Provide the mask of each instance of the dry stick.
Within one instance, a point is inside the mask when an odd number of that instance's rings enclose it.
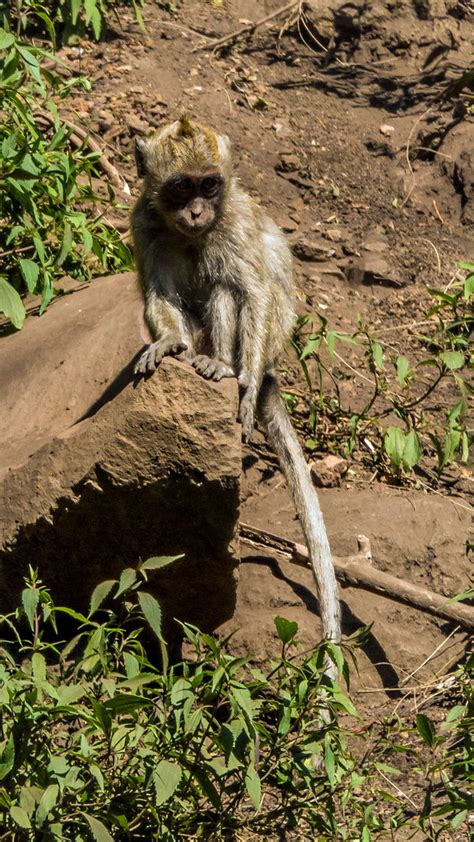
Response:
[[[272,13],[260,19],[254,23],[248,24],[228,35],[207,44],[201,45],[193,49],[193,53],[204,50],[215,50],[235,40],[241,36],[252,32],[259,27],[271,21],[279,16],[295,7],[299,6],[299,0],[293,0],[293,2],[288,3],[278,9]]]
[[[336,576],[343,585],[361,588],[405,604],[449,621],[454,621],[464,628],[469,629],[474,628],[474,608],[460,603],[450,603],[448,598],[376,569],[371,564],[370,541],[364,536],[358,536],[359,552],[351,557],[333,557]],[[240,536],[244,542],[259,548],[270,548],[288,557],[291,562],[299,566],[308,567],[310,564],[308,552],[304,546],[255,527],[240,523]]]
[[[86,130],[72,122],[63,116],[61,116],[61,122],[70,129],[70,139],[75,145],[79,147],[85,142],[90,150],[99,154],[98,162],[103,170],[109,176],[111,183],[130,197],[130,189],[125,179],[108,159],[99,144],[90,136]],[[39,112],[34,115],[35,121],[55,127],[54,118],[45,112]]]

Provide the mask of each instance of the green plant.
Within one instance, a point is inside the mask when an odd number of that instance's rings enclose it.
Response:
[[[436,457],[435,470],[439,477],[447,465],[456,459],[467,462],[470,435],[467,425],[467,402],[472,390],[468,377],[472,364],[470,353],[470,339],[473,327],[472,304],[474,297],[474,265],[461,262],[461,267],[467,274],[464,280],[454,280],[445,291],[429,289],[428,293],[434,302],[421,322],[425,332],[409,332],[414,360],[388,346],[359,316],[357,329],[351,335],[332,330],[322,315],[301,317],[293,343],[309,389],[309,398],[305,415],[306,446],[311,451],[323,444],[350,456],[355,449],[368,451],[377,469],[399,479],[422,462]],[[338,379],[331,370],[334,363],[343,362],[347,378],[355,374],[367,384],[359,409],[344,405]],[[341,343],[351,346],[357,361],[349,364],[337,351]],[[439,399],[443,389],[448,382],[457,398]],[[436,394],[440,407],[435,413],[428,408]],[[384,427],[384,419],[391,417],[401,422]],[[291,390],[286,389],[285,400],[291,410]],[[425,378],[432,369],[434,375]]]
[[[425,714],[415,725],[393,716],[363,728],[347,692],[324,678],[325,657],[333,659],[348,683],[349,665],[341,648],[325,643],[306,655],[297,648],[297,624],[280,616],[274,620],[282,655],[261,669],[230,651],[230,638],[221,641],[183,624],[189,658],[159,670],[149,656],[149,628],[163,648],[159,602],[143,588],[157,569],[173,562],[174,558],[152,558],[95,587],[87,616],[71,608],[57,607],[36,574],[31,572],[16,612],[0,617],[2,663],[0,667],[0,824],[3,838],[16,842],[69,839],[79,842],[124,842],[131,839],[239,839],[277,836],[282,829],[296,837],[369,842],[404,827],[412,830],[425,826],[432,805],[430,832],[460,826],[470,803],[463,788],[467,780],[472,710],[472,663],[460,669],[448,687],[456,702],[445,719],[450,729],[439,728],[440,738]],[[414,791],[408,812],[404,801],[386,789],[387,776],[400,776],[399,759],[420,770],[421,790]],[[59,628],[64,615],[74,625],[65,641]],[[349,641],[345,653],[351,655],[364,638],[360,634]]]
[[[458,697],[439,725],[428,716],[422,713],[416,714],[416,728],[427,750],[425,763],[420,770],[426,782],[425,798],[420,817],[420,825],[423,829],[429,826],[433,821],[448,816],[450,826],[454,832],[462,825],[468,822],[474,808],[473,786],[474,782],[474,770],[472,762],[474,755],[474,657],[472,653],[465,663],[458,668],[453,684],[457,685]]]
[[[84,37],[89,31],[97,41],[104,36],[107,27],[107,23],[113,13],[119,18],[119,6],[130,5],[133,11],[136,19],[142,30],[145,30],[141,9],[145,0],[122,0],[122,4],[114,0],[17,0],[10,10],[10,21],[17,31],[18,35],[23,33],[27,34],[39,26],[43,27],[54,43],[58,31],[62,41],[67,42],[78,37]]]
[[[0,192],[0,254],[2,267],[0,277],[0,308],[17,328],[21,327],[26,313],[21,296],[35,293],[41,296],[40,312],[44,311],[55,293],[55,282],[66,274],[81,282],[96,275],[131,267],[131,254],[116,230],[105,224],[102,199],[94,192],[92,179],[97,175],[97,154],[89,151],[86,144],[76,149],[71,144],[68,130],[59,117],[57,103],[67,96],[72,85],[88,85],[84,80],[65,83],[41,65],[42,59],[54,57],[42,49],[24,43],[6,28],[0,30],[0,162],[2,177]],[[107,204],[113,200],[113,190],[109,187]]]

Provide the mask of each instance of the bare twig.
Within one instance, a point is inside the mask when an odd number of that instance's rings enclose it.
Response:
[[[405,684],[412,678],[416,675],[419,670],[420,670],[430,662],[448,642],[454,635],[459,630],[459,626],[456,626],[450,633],[430,654],[419,664],[417,668],[413,671],[401,681],[401,685]]]
[[[424,588],[381,571],[371,565],[370,543],[365,536],[358,536],[359,551],[356,555],[342,558],[333,556],[333,561],[337,578],[345,586],[357,587],[383,596],[408,605],[448,621],[454,621],[464,628],[469,629],[474,628],[474,608],[470,606],[451,602],[448,598]],[[310,566],[308,551],[304,546],[252,526],[240,523],[240,534],[243,541],[253,546],[270,548],[286,556],[294,564],[306,567]]]
[[[13,254],[23,253],[34,250],[35,247],[33,243],[30,245],[18,248],[13,248],[6,251],[0,253],[0,259],[2,259]]]
[[[98,163],[103,170],[109,177],[112,184],[128,196],[131,195],[130,189],[125,179],[107,157],[98,142],[93,139],[85,129],[73,123],[67,118],[61,115],[61,121],[70,131],[69,137],[71,141],[76,147],[80,147],[85,143],[91,151],[98,153]],[[34,117],[35,121],[43,125],[54,126],[54,118],[46,112],[35,112]]]
[[[406,205],[415,187],[416,180],[413,168],[410,159],[410,153],[411,141],[415,131],[420,123],[433,109],[433,104],[427,110],[420,114],[411,127],[407,140],[405,154],[407,164],[411,178],[411,184],[404,198],[399,207],[402,208]]]
[[[252,33],[258,28],[299,5],[299,0],[293,0],[293,2],[288,3],[278,9],[272,13],[261,18],[254,23],[248,24],[222,38],[215,40],[207,44],[201,45],[193,49],[192,53],[204,50],[210,50],[214,51],[234,41],[244,35]]]
[[[440,222],[444,225],[445,221],[441,214],[439,210],[435,199],[433,199],[432,202],[434,211],[436,216]]]
[[[427,238],[420,237],[419,240],[430,245],[435,253],[437,261],[437,266],[439,274],[441,271],[441,262],[439,252],[438,250],[432,241]]]

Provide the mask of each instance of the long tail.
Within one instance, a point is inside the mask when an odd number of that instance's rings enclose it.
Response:
[[[320,506],[299,441],[281,397],[277,381],[273,374],[267,373],[264,378],[259,395],[258,404],[258,414],[266,429],[270,443],[278,458],[283,472],[292,493],[296,510],[300,520],[306,541],[315,579],[318,595],[324,637],[338,643],[341,636],[341,625],[338,589],[328,539]]]

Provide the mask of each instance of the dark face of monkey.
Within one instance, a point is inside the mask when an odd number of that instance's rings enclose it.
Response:
[[[183,235],[191,238],[199,236],[212,228],[217,222],[224,192],[224,179],[218,171],[210,170],[202,172],[185,172],[174,175],[163,184],[160,194],[160,202],[165,212],[168,222]]]
[[[185,114],[179,120],[163,129],[154,136],[146,139],[137,138],[135,150],[138,174],[145,179],[145,190],[150,206],[155,207],[168,229],[192,240],[204,235],[218,223],[224,211],[227,187],[232,173],[230,146],[228,138],[189,120]]]

